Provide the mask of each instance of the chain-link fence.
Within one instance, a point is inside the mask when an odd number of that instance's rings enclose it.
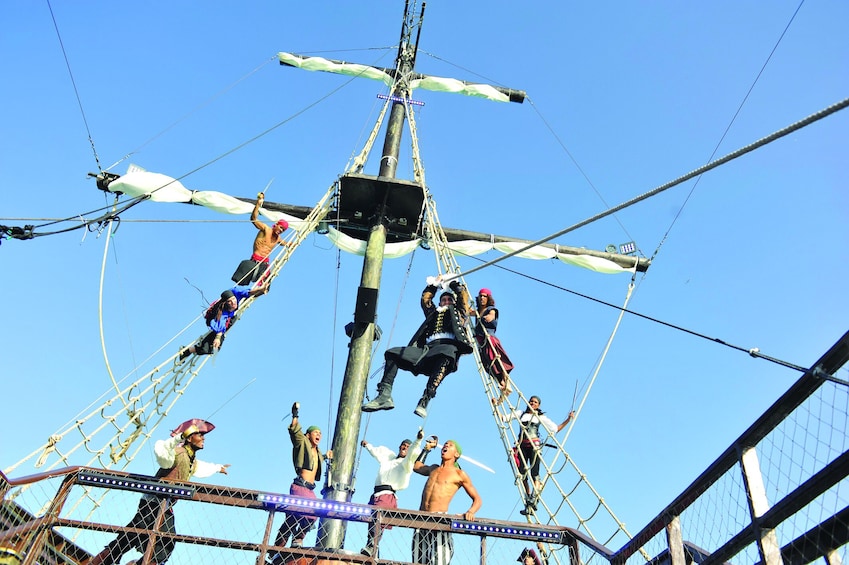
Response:
[[[849,336],[848,332],[680,495],[612,557],[614,563],[645,561],[639,550],[675,564],[687,562],[709,563],[807,563],[823,557],[832,564],[842,562],[847,554],[849,538],[849,438],[849,382],[834,376],[849,359]]]

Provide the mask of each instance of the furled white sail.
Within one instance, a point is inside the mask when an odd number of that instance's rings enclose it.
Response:
[[[221,213],[238,215],[251,214],[254,205],[221,192],[189,190],[179,181],[166,175],[146,171],[133,165],[127,174],[109,184],[109,191],[134,196],[149,195],[152,201],[161,202],[197,204]],[[595,256],[561,253],[549,247],[534,246],[516,255],[530,259],[557,259],[568,264],[607,274],[623,273],[632,271],[609,260]],[[469,240],[465,241],[452,241],[447,244],[452,251],[468,255],[477,255],[493,250],[508,254],[527,245],[521,242],[486,242]],[[364,255],[366,242],[349,236],[331,227],[325,236],[341,250],[353,254]],[[385,258],[395,258],[410,254],[421,242],[420,238],[408,242],[386,243]],[[280,212],[263,209],[259,213],[273,222],[284,218],[294,230],[304,229],[305,222],[301,218]]]
[[[286,65],[311,71],[321,71],[352,76],[362,77],[381,81],[388,87],[393,86],[393,76],[389,69],[381,68],[318,57],[310,57],[284,52],[278,52],[278,60]],[[501,102],[520,101],[524,98],[524,93],[502,89],[487,84],[473,83],[451,78],[438,77],[416,74],[408,81],[411,89],[419,88],[433,91],[457,93]]]

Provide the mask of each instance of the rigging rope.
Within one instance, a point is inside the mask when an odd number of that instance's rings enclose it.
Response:
[[[75,95],[85,127],[94,158],[99,172],[103,172],[88,122],[86,116],[81,99],[73,74],[66,50],[64,45],[50,0],[46,0],[60,46],[66,65]]]
[[[742,109],[755,87],[764,71],[802,6],[805,0],[801,0],[799,4],[770,52],[735,112],[708,159],[708,163],[713,159],[740,113]],[[669,226],[651,256],[650,261],[654,260],[665,242],[693,194],[701,179],[700,175],[694,183],[672,220]]]
[[[523,252],[537,245],[544,243],[615,213],[641,201],[656,195],[683,182],[757,149],[826,117],[849,106],[849,97],[788,126],[688,173],[678,178],[657,187],[645,193],[566,228],[543,238],[525,245],[502,256],[474,268],[466,272],[466,276],[498,263],[508,258]]]
[[[348,80],[344,82],[324,95],[283,120],[268,128],[209,161],[193,169],[176,179],[181,180],[240,150],[289,122],[304,113],[323,102],[346,87],[362,75],[365,69],[359,73],[354,75]]]
[[[276,56],[272,56],[267,60],[247,73],[206,100],[200,103],[187,113],[180,117],[169,125],[134,149],[128,152],[108,167],[104,170],[109,171],[132,156],[191,116],[202,108],[210,104],[215,100],[248,78],[255,74],[261,69],[276,59]]]
[[[210,160],[194,168],[164,185],[152,190],[150,194],[162,189],[174,182],[183,180],[193,174],[240,150],[298,117],[326,100],[353,82],[360,75],[355,75],[313,102],[307,105],[279,122]],[[39,236],[52,235],[70,231],[96,223],[102,224],[111,219],[117,218],[119,214],[142,200],[149,198],[149,194],[134,199],[126,206],[110,215],[105,215],[90,221],[85,221],[80,225],[65,229],[44,233],[34,233],[34,229],[41,226],[24,226],[23,228],[0,225],[0,235],[6,234],[9,238],[24,240]],[[62,221],[76,220],[79,216],[63,219]],[[99,161],[98,162],[98,170],[102,172]]]
[[[123,206],[119,209],[109,213],[104,214],[92,220],[84,220],[81,215],[66,218],[62,220],[51,221],[40,226],[28,225],[22,228],[0,225],[0,234],[5,234],[12,239],[27,240],[36,237],[59,234],[68,232],[83,228],[87,228],[90,232],[96,230],[92,228],[93,224],[98,224],[98,231],[104,229],[106,223],[115,220],[120,220],[119,215],[134,206],[147,199],[149,195],[142,195],[131,199]],[[68,221],[77,221],[78,219],[81,223],[72,227],[50,232],[38,233],[34,231],[36,228]],[[107,206],[93,211],[94,212],[111,208],[114,206]]]
[[[105,340],[105,335],[103,319],[103,295],[106,260],[111,239],[112,233],[112,221],[109,220],[105,241],[99,282],[98,305],[98,318],[101,347],[107,372],[114,388],[116,392],[120,392],[118,384],[112,371],[107,352]],[[118,200],[117,195],[115,200]],[[125,408],[127,407],[125,402]]]
[[[335,256],[334,296],[330,327],[331,335],[330,376],[330,384],[328,394],[328,409],[327,407],[328,418],[326,428],[328,430],[332,429],[332,425],[331,417],[334,412],[332,402],[334,394],[335,354],[335,347],[338,324],[338,315],[341,263],[341,251],[337,246]]]
[[[595,185],[559,136],[538,108],[530,96],[525,96],[529,103],[557,143],[568,157],[578,171],[605,207],[609,209],[609,204]],[[636,241],[622,222],[614,213],[614,219],[626,235],[629,240]],[[644,256],[638,246],[636,252]]]
[[[752,357],[763,359],[796,371],[805,372],[806,368],[799,365],[763,354],[756,346],[748,348],[730,343],[717,337],[712,337],[690,329],[626,308],[625,312],[651,322],[659,324],[674,330],[680,331],[747,354]],[[499,269],[550,287],[616,310],[622,310],[620,306],[586,294],[532,276],[501,265],[494,265]],[[483,262],[478,257],[465,256]]]

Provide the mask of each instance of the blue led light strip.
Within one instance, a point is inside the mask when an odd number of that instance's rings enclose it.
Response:
[[[315,499],[310,499],[270,493],[261,493],[256,496],[258,501],[264,504],[274,506],[282,510],[293,510],[313,514],[317,514],[354,519],[365,520],[371,516],[372,511],[368,506]]]
[[[503,535],[513,537],[522,537],[526,539],[561,543],[562,534],[556,531],[536,529],[531,527],[525,528],[519,528],[508,526],[504,526],[475,522],[453,520],[451,523],[452,530],[495,535]]]
[[[148,493],[168,497],[189,499],[194,496],[195,488],[172,485],[152,479],[148,480],[136,477],[120,477],[89,472],[80,472],[76,479],[77,484],[89,485]]]
[[[396,102],[405,102],[417,106],[424,106],[425,104],[424,102],[405,98],[394,95],[377,94],[377,98],[385,100],[387,99]]]

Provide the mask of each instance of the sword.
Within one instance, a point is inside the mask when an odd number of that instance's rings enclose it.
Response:
[[[464,455],[460,455],[460,459],[462,459],[491,473],[495,474],[494,470],[484,464]],[[437,448],[440,449],[444,446],[441,444],[437,444]]]
[[[268,183],[265,188],[265,189],[260,193],[264,195],[266,191],[270,188],[271,185],[274,181],[275,180],[273,176]]]

